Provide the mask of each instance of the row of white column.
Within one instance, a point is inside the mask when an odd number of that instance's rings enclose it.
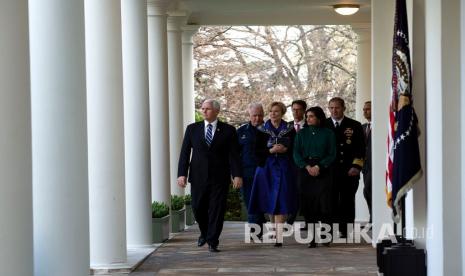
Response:
[[[171,194],[184,194],[175,185],[177,162],[182,136],[183,126],[194,120],[192,55],[192,36],[197,28],[181,30],[184,16],[167,17],[168,0],[122,0],[120,4],[110,0],[97,1],[51,0],[20,0],[2,2],[0,8],[0,51],[3,55],[0,67],[0,118],[2,129],[0,136],[0,216],[4,222],[0,228],[0,275],[88,275],[90,266],[96,268],[125,263],[128,246],[146,246],[152,244],[151,219],[151,200],[169,202]],[[186,42],[182,44],[182,34]]]
[[[363,123],[367,121],[363,116],[362,110],[365,102],[371,100],[371,25],[361,23],[352,25],[353,30],[357,33],[358,37],[357,44],[357,69],[356,94],[355,119]],[[362,175],[360,178],[359,185],[356,195],[356,214],[355,221],[369,221],[369,212],[367,203],[363,195],[364,184]]]

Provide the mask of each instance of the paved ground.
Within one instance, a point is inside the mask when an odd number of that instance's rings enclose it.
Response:
[[[376,275],[377,270],[376,263],[376,251],[369,245],[344,245],[340,244],[329,247],[308,248],[303,244],[296,243],[293,238],[286,238],[282,248],[276,248],[271,244],[251,244],[244,243],[244,223],[227,222],[221,237],[219,249],[223,250],[219,253],[209,253],[207,245],[200,248],[195,245],[199,234],[198,228],[194,226],[170,240],[154,252],[137,270],[129,275],[134,276],[173,275],[209,275],[213,274],[224,275],[314,275]]]

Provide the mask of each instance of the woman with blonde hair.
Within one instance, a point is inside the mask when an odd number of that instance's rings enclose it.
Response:
[[[286,111],[286,106],[281,102],[274,102],[270,105],[269,112],[269,119],[263,124],[257,127],[258,131],[256,141],[256,153],[258,164],[254,178],[249,206],[249,213],[266,213],[271,215],[274,220],[276,232],[276,247],[282,247],[282,239],[283,225],[286,215],[295,213],[298,207],[297,191],[293,167],[294,166],[292,157],[295,132],[293,123],[288,123],[282,119]]]

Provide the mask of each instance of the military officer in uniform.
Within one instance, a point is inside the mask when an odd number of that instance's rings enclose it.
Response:
[[[248,106],[249,122],[241,126],[237,130],[240,148],[240,154],[243,173],[243,185],[241,188],[242,195],[246,208],[248,209],[253,181],[254,176],[257,165],[257,159],[255,155],[255,150],[257,130],[256,126],[263,124],[264,114],[264,110],[262,105],[258,103],[253,103]],[[248,223],[253,224],[259,224],[263,230],[263,225],[266,221],[263,213],[255,214],[248,213]],[[262,230],[259,231],[261,232],[257,234],[258,238],[262,236]]]
[[[347,238],[347,223],[353,223],[355,218],[355,197],[358,187],[361,169],[362,169],[365,155],[364,133],[360,122],[344,116],[345,107],[345,103],[342,98],[336,97],[329,100],[329,110],[332,116],[327,119],[327,126],[334,131],[336,138],[336,146],[337,152],[336,159],[333,170],[333,222],[339,223],[339,229],[341,233],[341,238]],[[333,232],[334,235],[338,234]]]

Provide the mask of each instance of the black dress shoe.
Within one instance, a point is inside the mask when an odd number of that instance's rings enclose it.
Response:
[[[198,247],[201,247],[206,244],[206,239],[202,237],[199,237],[198,240],[198,244],[197,242]]]
[[[216,246],[209,245],[209,252],[217,253],[221,251],[220,250],[216,248],[218,247]]]
[[[278,242],[277,241],[274,245],[274,247],[282,247],[283,244]]]
[[[309,243],[308,248],[316,248],[317,246],[316,242],[314,241],[313,241]]]

